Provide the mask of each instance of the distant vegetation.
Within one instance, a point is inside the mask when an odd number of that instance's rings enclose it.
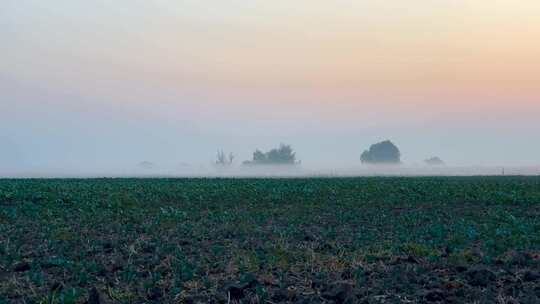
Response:
[[[217,153],[216,165],[227,166],[225,165],[230,165],[233,163],[234,159],[234,155],[232,152],[227,155],[226,154],[223,150],[219,150]]]
[[[443,160],[438,157],[432,157],[430,158],[425,160],[424,162],[429,165],[443,165],[445,164]]]
[[[363,164],[386,165],[394,165],[401,164],[401,151],[391,140],[385,140],[372,145],[360,155],[360,159]],[[252,159],[244,161],[242,165],[291,165],[301,163],[296,158],[296,154],[290,145],[286,144],[280,144],[280,146],[265,152],[258,149],[253,152]],[[232,165],[235,157],[233,153],[226,154],[223,150],[218,150],[216,158],[215,164],[219,166],[228,166]],[[446,164],[439,156],[433,156],[424,160],[423,163],[430,166],[442,166]],[[138,166],[148,168],[155,165],[148,162],[143,162]]]
[[[388,140],[373,145],[367,150],[362,153],[361,158],[362,163],[373,164],[397,164],[401,163],[400,156],[401,158],[401,154],[397,146],[392,143],[392,142]]]
[[[293,150],[290,145],[281,144],[279,148],[273,149],[265,153],[257,149],[253,154],[253,159],[250,161],[245,161],[244,164],[250,165],[271,164],[288,165],[297,164],[296,156]]]

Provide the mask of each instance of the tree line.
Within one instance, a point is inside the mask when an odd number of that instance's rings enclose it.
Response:
[[[266,152],[256,149],[251,160],[247,160],[242,163],[245,165],[291,165],[300,164],[300,161],[296,159],[296,154],[290,145],[284,144],[280,144],[280,146]],[[365,164],[401,164],[401,152],[397,146],[389,140],[387,140],[372,145],[360,155],[360,161]],[[217,154],[216,164],[225,166],[233,164],[234,156],[232,153],[227,154],[221,150]],[[425,160],[425,163],[429,165],[441,165],[445,163],[438,157],[432,157]]]

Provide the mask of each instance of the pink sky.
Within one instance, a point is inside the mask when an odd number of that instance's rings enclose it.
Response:
[[[303,157],[314,162],[343,153],[351,162],[375,140],[391,138],[402,145],[406,159],[412,162],[437,154],[455,164],[501,163],[540,164],[540,143],[536,140],[540,125],[540,59],[540,1],[421,0],[413,2],[387,3],[371,0],[229,1],[94,1],[87,3],[60,0],[53,5],[37,0],[8,0],[0,13],[0,34],[5,42],[0,60],[0,79],[3,95],[0,105],[1,136],[17,147],[18,159],[37,159],[45,163],[63,159],[84,160],[88,147],[81,138],[91,137],[96,145],[107,145],[119,155],[133,150],[141,135],[155,146],[165,143],[169,150],[185,150],[182,161],[205,162],[212,158],[215,148],[239,149],[239,154],[247,158],[253,149],[269,147],[283,141],[292,142],[300,150],[314,150],[323,135],[336,150]],[[157,148],[144,148],[140,154],[133,153],[132,159],[161,158],[173,162],[179,153],[165,152]],[[116,145],[108,133],[125,138],[125,143]],[[44,153],[36,157],[31,151],[38,142]],[[182,146],[170,138],[176,134],[184,139]],[[47,133],[42,127],[58,130]]]

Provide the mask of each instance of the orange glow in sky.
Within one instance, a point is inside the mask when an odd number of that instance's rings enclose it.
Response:
[[[460,136],[470,133],[455,126],[463,126],[476,130],[495,145],[497,138],[490,130],[506,130],[524,141],[538,133],[540,110],[540,0],[422,0],[412,1],[348,0],[254,0],[208,1],[194,0],[56,1],[54,5],[40,0],[7,0],[0,11],[0,35],[4,42],[0,59],[0,77],[6,102],[0,105],[0,117],[5,129],[25,123],[14,119],[45,104],[57,121],[91,113],[100,117],[108,112],[130,121],[145,117],[169,122],[173,129],[183,127],[220,136],[236,136],[247,128],[255,135],[265,134],[279,142],[283,127],[309,133],[342,132],[372,134],[373,138],[407,138],[429,126],[429,130],[438,130],[459,142]],[[535,154],[534,149],[522,159],[533,160]],[[62,110],[73,114],[61,117]],[[97,118],[88,117],[89,124]]]

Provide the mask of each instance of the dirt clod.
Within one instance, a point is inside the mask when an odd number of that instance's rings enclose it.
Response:
[[[25,272],[31,270],[31,267],[29,263],[27,262],[21,262],[14,265],[13,270],[15,272]]]
[[[237,300],[241,299],[245,296],[244,291],[245,286],[241,284],[232,284],[227,287],[227,289],[226,289],[228,294],[232,300]]]
[[[348,282],[335,282],[326,287],[321,294],[322,297],[326,299],[335,301],[337,303],[344,303],[347,301],[351,301],[353,297],[353,285]]]
[[[435,302],[444,301],[446,297],[443,291],[442,291],[438,289],[434,289],[427,292],[425,296],[425,300],[429,302]]]
[[[466,272],[465,274],[467,278],[470,285],[475,286],[480,286],[484,287],[488,286],[491,282],[495,281],[496,277],[495,273],[487,269],[481,268],[475,268],[477,269],[472,269]]]
[[[523,280],[527,282],[531,282],[536,281],[540,279],[540,273],[536,271],[534,271],[528,270],[523,273]]]

